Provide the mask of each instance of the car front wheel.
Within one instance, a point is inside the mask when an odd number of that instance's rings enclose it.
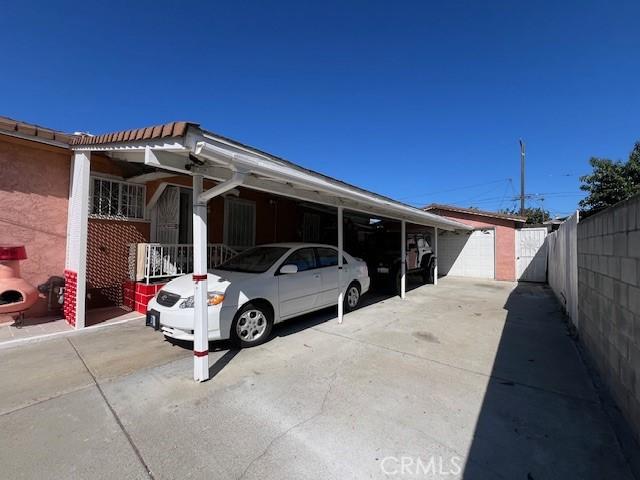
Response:
[[[239,347],[244,348],[255,346],[265,342],[270,336],[273,325],[273,315],[270,309],[262,305],[249,302],[246,304],[237,312],[232,325],[232,338]]]

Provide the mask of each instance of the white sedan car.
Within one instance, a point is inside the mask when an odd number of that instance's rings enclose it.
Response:
[[[338,253],[336,248],[330,245],[299,243],[279,243],[259,246],[245,251],[208,273],[208,338],[213,340],[230,338],[242,347],[254,346],[268,340],[273,324],[299,315],[335,305],[338,298]],[[185,275],[169,282],[148,305],[147,321],[168,337],[192,341],[194,325],[194,286],[191,275]],[[362,295],[368,291],[370,284],[366,262],[344,253],[343,262],[342,289],[344,293],[344,311],[356,309]]]

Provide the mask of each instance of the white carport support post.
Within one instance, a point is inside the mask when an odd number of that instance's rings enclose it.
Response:
[[[207,273],[207,203],[201,199],[203,188],[203,176],[196,173],[193,177],[193,262],[194,300],[194,344],[193,348],[194,356],[194,380],[200,382],[209,380],[208,343],[208,315],[207,294],[208,290]]]
[[[91,152],[75,152],[72,160],[69,193],[69,198],[65,271],[64,311],[66,320],[74,325],[77,330],[85,327],[86,303],[86,281],[89,201],[90,187],[90,166]]]
[[[208,190],[203,192],[203,174],[193,173],[193,252],[194,262],[193,266],[194,298],[194,380],[200,382],[209,380],[208,341],[208,323],[207,238],[207,204],[209,200],[230,190],[244,183],[247,173],[236,171],[230,179],[215,186]]]
[[[343,297],[343,230],[343,207],[339,206],[337,214],[338,249],[338,320],[339,324],[343,322],[343,308],[344,304]]]
[[[403,300],[405,298],[406,286],[406,223],[403,219],[401,222],[401,268],[400,291],[400,296]]]
[[[435,232],[434,239],[434,285],[438,285],[438,227],[434,227]]]

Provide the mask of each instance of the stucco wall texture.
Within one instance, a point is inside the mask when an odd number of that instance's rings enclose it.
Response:
[[[36,287],[46,282],[52,276],[63,277],[66,251],[66,236],[71,154],[68,150],[6,136],[0,134],[0,244],[20,244],[26,247],[28,259],[20,262],[22,277]],[[43,294],[27,313],[30,317],[48,314],[47,299]]]
[[[486,217],[460,212],[442,211],[438,211],[438,214],[476,228],[495,228],[496,250],[495,255],[496,266],[495,271],[495,279],[502,281],[516,281],[515,242],[515,222],[509,220]]]

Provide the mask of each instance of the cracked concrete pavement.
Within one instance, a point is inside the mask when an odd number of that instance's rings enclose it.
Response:
[[[235,352],[225,342],[211,344],[211,381],[198,385],[191,380],[192,357],[185,345],[173,345],[139,322],[0,351],[0,460],[5,478],[215,478],[219,479],[348,478],[519,478],[632,479],[615,436],[553,298],[544,286],[445,278],[438,287],[426,286],[410,290],[405,301],[396,298],[380,299],[346,316],[339,326],[331,309],[296,319],[276,328],[274,339],[259,347]],[[438,468],[417,471],[415,460],[437,460]],[[415,461],[401,472],[401,457]],[[462,469],[455,473],[451,459],[459,458]]]

